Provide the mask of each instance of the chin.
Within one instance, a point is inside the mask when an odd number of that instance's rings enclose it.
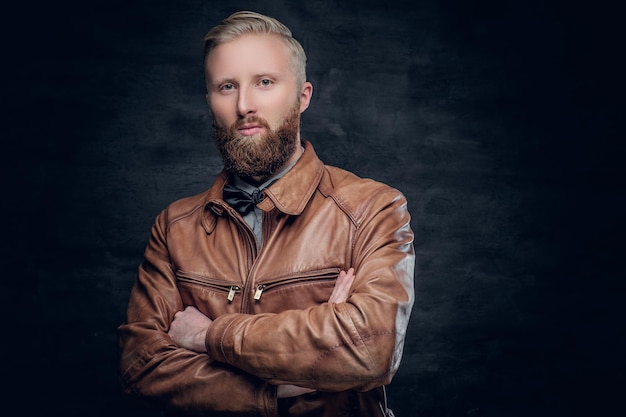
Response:
[[[239,140],[258,141],[263,138],[264,134],[264,132],[262,133],[260,133],[252,135],[237,135],[239,136]]]

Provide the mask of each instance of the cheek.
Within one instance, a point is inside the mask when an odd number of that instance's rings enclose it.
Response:
[[[219,114],[214,111],[212,111],[213,123],[215,125],[218,127],[223,128],[227,127],[227,123],[219,116]]]
[[[294,104],[293,100],[291,96],[285,97],[282,101],[278,103],[273,107],[271,115],[268,115],[268,121],[272,129],[275,130],[282,125],[286,118],[290,116],[293,109]]]
[[[210,110],[213,118],[216,124],[221,127],[228,127],[232,123],[229,119],[228,112],[224,111],[223,107],[212,105],[214,106],[210,106]]]

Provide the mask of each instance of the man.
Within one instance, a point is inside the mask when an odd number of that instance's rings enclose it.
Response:
[[[398,369],[413,301],[413,236],[404,196],[392,187],[322,164],[309,141],[300,140],[300,115],[309,106],[313,86],[305,80],[305,52],[284,25],[272,18],[250,12],[239,12],[232,15],[205,36],[206,98],[214,119],[214,137],[224,162],[224,169],[207,192],[175,202],[158,215],[128,305],[126,322],[119,327],[121,380],[127,391],[154,400],[168,410],[191,414],[253,416],[389,416],[384,389]]]

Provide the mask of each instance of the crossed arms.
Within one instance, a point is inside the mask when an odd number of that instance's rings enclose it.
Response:
[[[182,347],[200,353],[207,353],[206,340],[206,334],[213,321],[202,313],[196,307],[190,306],[185,309],[175,314],[168,333],[173,341]],[[352,267],[347,271],[341,271],[338,277],[328,302],[331,303],[339,303],[344,302],[348,299],[350,288],[355,278],[354,273],[354,269]],[[277,386],[277,397],[282,398],[295,396],[314,391],[313,389],[301,387],[290,384],[283,384]]]
[[[327,302],[296,310],[288,310],[277,313],[243,314],[239,313],[201,314],[183,303],[167,240],[173,239],[167,214],[158,217],[128,307],[127,322],[119,327],[122,383],[126,391],[153,398],[175,408],[253,413],[265,410],[270,414],[277,398],[295,395],[310,390],[333,392],[352,390],[366,391],[389,383],[398,368],[413,300],[413,235],[410,229],[405,200],[382,197],[387,203],[361,223],[359,233],[351,247],[350,261],[355,270],[340,274]],[[192,244],[187,237],[181,244]]]

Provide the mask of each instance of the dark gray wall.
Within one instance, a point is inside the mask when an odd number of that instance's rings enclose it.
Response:
[[[390,401],[398,416],[511,416],[600,415],[615,405],[625,379],[622,244],[624,189],[619,175],[624,158],[624,142],[612,120],[620,114],[618,86],[616,14],[595,3],[584,8],[568,2],[427,0],[421,1],[154,1],[93,0],[81,2],[39,2],[5,6],[3,35],[5,123],[1,126],[4,146],[2,316],[7,324],[3,335],[3,377],[10,388],[2,405],[17,404],[20,416],[50,414],[92,416],[158,415],[131,408],[119,395],[115,328],[123,319],[126,301],[155,215],[171,200],[207,189],[221,165],[212,144],[202,76],[202,37],[209,28],[236,9],[252,9],[275,16],[289,25],[309,53],[309,78],[315,86],[313,102],[303,117],[303,137],[311,139],[324,161],[391,184],[406,193],[413,218],[417,250],[416,300],[402,367],[390,389]]]

